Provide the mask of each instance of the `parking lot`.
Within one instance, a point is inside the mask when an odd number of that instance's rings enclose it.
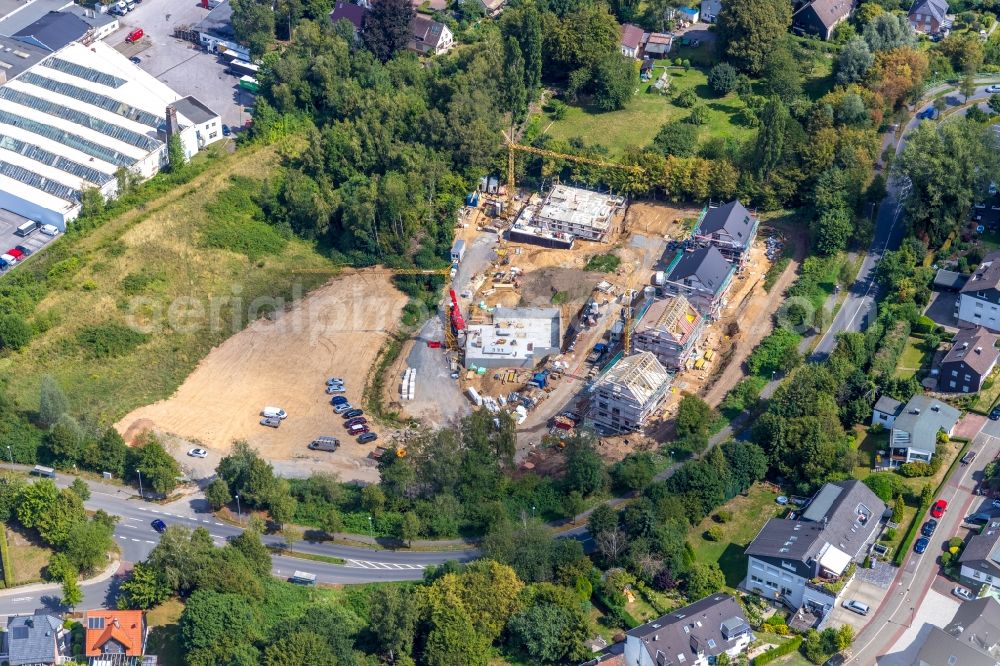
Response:
[[[197,44],[173,37],[175,28],[193,26],[210,13],[193,0],[177,3],[170,0],[144,0],[135,10],[120,18],[121,29],[104,40],[126,56],[140,58],[139,66],[181,95],[192,95],[221,115],[223,123],[235,128],[243,125],[250,116],[245,109],[253,105],[254,96],[238,87],[238,78],[227,73],[225,64],[220,57],[203,51]],[[125,42],[126,36],[136,28],[142,28],[145,35],[133,45]]]
[[[6,210],[0,208],[0,254],[6,253],[8,249],[20,245],[35,253],[54,239],[37,230],[26,238],[15,235],[15,231],[19,225],[31,221]],[[0,269],[0,273],[6,272],[14,268]]]

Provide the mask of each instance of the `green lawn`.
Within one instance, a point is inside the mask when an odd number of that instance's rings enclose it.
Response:
[[[600,113],[582,106],[570,106],[562,120],[553,120],[545,113],[540,124],[543,133],[563,141],[581,137],[587,145],[599,144],[605,146],[616,156],[623,154],[629,147],[644,147],[650,144],[662,125],[670,121],[683,119],[689,115],[690,109],[675,106],[671,100],[679,91],[694,88],[708,112],[708,122],[699,129],[702,141],[710,137],[730,137],[741,139],[749,137],[753,132],[741,114],[744,106],[735,93],[719,98],[708,88],[706,71],[694,68],[685,71],[681,68],[670,68],[669,73],[671,84],[670,89],[664,96],[652,90],[651,83],[641,83],[636,79],[633,98],[626,108],[618,111]],[[654,70],[656,78],[664,71],[659,67]],[[656,61],[660,66],[667,61]]]
[[[13,527],[8,525],[6,528],[9,547],[9,551],[14,583],[16,585],[23,585],[43,581],[42,572],[48,564],[52,551],[48,548],[38,543],[37,538],[32,534],[20,527]]]
[[[870,429],[859,426],[855,428],[857,443],[857,448],[858,457],[853,476],[857,479],[862,480],[868,476],[876,463],[875,457],[879,450],[887,451],[889,430],[883,430],[874,434]]]
[[[738,496],[719,508],[732,512],[732,519],[725,523],[718,523],[710,516],[689,531],[688,540],[694,550],[697,562],[718,563],[726,577],[727,586],[734,589],[746,575],[746,560],[744,554],[745,548],[756,535],[767,520],[776,516],[781,507],[774,502],[778,494],[760,485],[751,488],[746,496]],[[718,541],[712,541],[705,538],[706,531],[713,526],[719,526],[723,531],[723,538]]]
[[[148,626],[148,653],[157,655],[158,663],[164,666],[181,666],[184,662],[180,642],[179,620],[185,605],[178,599],[170,599],[162,604],[148,611],[146,618]]]
[[[916,375],[918,371],[928,366],[930,362],[931,354],[925,351],[923,340],[911,336],[909,337],[900,357],[894,375],[899,378],[907,379]]]

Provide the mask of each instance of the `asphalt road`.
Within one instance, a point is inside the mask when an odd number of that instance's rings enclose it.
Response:
[[[882,201],[876,221],[873,239],[857,277],[833,322],[815,347],[811,360],[824,360],[835,347],[837,333],[861,331],[868,325],[870,316],[875,314],[875,304],[880,295],[880,290],[874,279],[874,269],[886,251],[897,249],[906,233],[906,226],[902,219],[903,212],[901,202],[905,195],[904,187],[891,181],[887,188],[887,195]],[[918,117],[919,113],[930,107],[930,102],[918,106],[918,112],[904,129],[901,139],[895,147],[896,155],[900,153],[905,146],[908,135],[921,121]],[[984,86],[980,86],[968,101],[985,100],[991,97]],[[961,103],[956,92],[945,96],[951,106]]]
[[[479,557],[479,551],[472,549],[436,552],[379,550],[344,545],[310,539],[308,531],[305,539],[292,544],[292,552],[344,559],[343,565],[284,555],[274,555],[272,572],[276,577],[287,578],[296,570],[316,574],[318,582],[347,584],[421,579],[425,566],[441,564],[449,560],[468,561]],[[145,559],[159,541],[159,535],[151,526],[152,520],[161,519],[169,526],[179,525],[193,529],[199,527],[207,529],[216,545],[221,546],[243,531],[240,527],[220,522],[210,513],[197,513],[188,516],[165,512],[161,505],[138,499],[131,488],[120,488],[98,483],[90,483],[92,497],[84,504],[89,511],[101,509],[120,518],[114,534],[124,562],[137,562]],[[0,615],[29,612],[37,608],[59,608],[59,595],[57,591],[0,597]],[[81,608],[104,606],[113,600],[116,579],[83,586],[84,598]],[[261,540],[268,546],[285,546],[281,535],[264,535]],[[74,477],[59,474],[55,482],[61,487],[68,486]]]
[[[958,533],[964,517],[980,509],[984,503],[989,508],[989,500],[972,494],[983,467],[1000,452],[1000,437],[988,433],[993,423],[987,421],[987,426],[974,440],[973,446],[978,452],[975,464],[966,466],[958,465],[951,474],[938,497],[948,501],[948,509],[939,524],[925,553],[918,554],[911,550],[899,574],[870,622],[858,635],[852,647],[850,663],[875,664],[877,656],[888,654],[893,645],[913,621],[916,612],[939,572],[937,558],[947,540]],[[930,516],[924,515],[922,521]]]

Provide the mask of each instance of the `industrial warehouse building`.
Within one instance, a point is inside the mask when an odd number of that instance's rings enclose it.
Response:
[[[622,197],[556,184],[539,207],[533,219],[533,224],[549,231],[572,235],[583,240],[603,241],[610,231],[614,216],[625,208],[626,200]]]
[[[649,418],[660,406],[669,388],[671,377],[653,353],[646,351],[622,358],[594,384],[591,416],[595,424],[616,432],[629,432],[641,429]]]
[[[556,308],[533,309],[527,308],[497,308],[493,314],[493,323],[468,325],[465,352],[465,363],[467,367],[502,368],[532,368],[546,357],[560,352],[562,341],[562,326],[560,310]]]
[[[637,351],[648,351],[653,353],[664,367],[671,369],[680,369],[686,366],[704,329],[705,320],[683,296],[677,296],[654,301],[636,324],[632,336],[632,346]]]
[[[177,105],[175,128],[187,158],[197,153],[201,147],[221,137],[208,135],[213,113],[196,100],[183,98],[103,42],[93,40],[89,30],[81,37],[77,31],[88,24],[72,14],[70,20],[45,15],[44,25],[27,26],[18,32],[33,35],[25,42],[16,37],[0,39],[0,182],[0,207],[28,219],[62,228],[79,214],[82,190],[97,187],[106,198],[117,192],[116,171],[122,167],[148,179],[167,163],[166,139],[168,106]],[[187,117],[197,108],[198,118]],[[62,28],[73,31],[60,36]]]

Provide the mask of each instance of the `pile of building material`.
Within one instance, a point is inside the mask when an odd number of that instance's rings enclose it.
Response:
[[[401,396],[402,400],[413,400],[415,397],[415,387],[416,369],[408,367],[404,373],[401,385]]]

